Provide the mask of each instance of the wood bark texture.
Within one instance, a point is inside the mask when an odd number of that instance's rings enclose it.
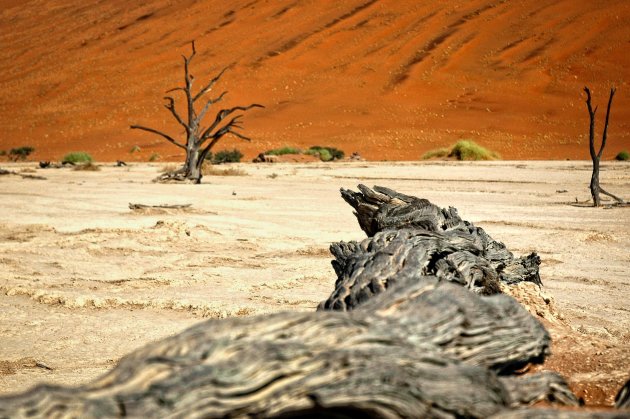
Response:
[[[112,371],[91,383],[75,388],[41,385],[21,395],[0,398],[0,418],[29,417],[166,417],[170,418],[209,417],[257,417],[290,418],[296,417],[373,418],[424,417],[430,418],[545,417],[586,417],[579,411],[534,410],[528,406],[540,400],[577,408],[578,401],[562,378],[551,371],[522,376],[517,371],[530,364],[542,362],[549,353],[550,337],[543,325],[515,300],[503,294],[479,295],[459,280],[449,280],[444,276],[407,272],[404,267],[392,274],[387,253],[372,255],[372,264],[385,266],[373,272],[391,277],[383,289],[358,299],[344,311],[326,310],[309,313],[288,312],[252,317],[205,321],[172,337],[148,345],[124,357]],[[422,227],[409,228],[409,223],[401,223],[399,231],[376,228],[370,238],[387,244],[405,240],[429,250],[405,253],[408,264],[422,264],[433,247],[465,253],[480,276],[502,281],[493,263],[510,258],[483,259],[484,254],[507,255],[499,244],[456,216],[454,209],[440,210],[426,201],[417,200],[413,209],[399,204],[395,214],[428,214]],[[357,245],[338,246],[344,257],[336,257],[336,269],[349,270]],[[376,187],[373,192],[404,202],[403,195]],[[440,234],[424,226],[449,224]],[[360,259],[371,251],[368,244]],[[461,268],[454,255],[451,262]],[[613,412],[599,417],[616,417]]]
[[[387,188],[376,186],[372,189],[359,184],[359,192],[341,189],[342,198],[354,208],[359,224],[369,237],[361,242],[341,242],[332,244],[330,249],[335,259],[332,264],[337,276],[334,291],[328,299],[320,304],[319,309],[349,310],[376,294],[383,292],[389,286],[402,278],[409,277],[419,281],[428,276],[435,276],[441,280],[457,283],[481,294],[494,294],[500,292],[500,282],[508,285],[527,280],[542,286],[539,271],[540,259],[536,253],[521,257],[515,257],[504,244],[493,239],[482,229],[460,218],[455,208],[442,209],[426,200],[402,194]]]

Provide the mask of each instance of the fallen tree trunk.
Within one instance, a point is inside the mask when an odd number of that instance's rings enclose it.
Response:
[[[0,400],[0,416],[18,416],[27,412],[40,416],[64,415],[85,417],[108,416],[187,416],[193,413],[199,417],[242,416],[278,416],[312,414],[359,414],[382,417],[406,417],[413,416],[442,417],[456,416],[483,417],[538,399],[560,399],[572,404],[577,403],[562,381],[554,377],[554,385],[522,386],[528,389],[521,392],[517,377],[503,378],[498,372],[508,373],[530,362],[540,362],[548,351],[549,338],[543,327],[512,299],[506,296],[480,297],[450,283],[440,283],[435,279],[422,284],[412,281],[402,283],[351,313],[283,313],[266,316],[207,321],[173,337],[148,346],[125,357],[114,370],[97,381],[77,389],[41,386],[24,395]],[[559,391],[566,399],[554,397]]]
[[[530,364],[543,362],[549,353],[550,337],[544,327],[513,298],[497,293],[493,287],[500,281],[510,283],[502,274],[507,266],[523,266],[524,270],[530,269],[481,230],[460,219],[454,209],[442,210],[425,201],[377,188],[363,191],[367,199],[351,194],[362,227],[368,225],[370,238],[361,243],[340,243],[332,246],[338,278],[335,291],[329,300],[332,308],[340,310],[309,313],[288,312],[254,317],[206,321],[170,338],[149,345],[123,358],[110,373],[78,389],[43,385],[16,397],[0,398],[0,418],[25,416],[52,417],[321,417],[530,417],[534,415],[553,417],[583,417],[582,412],[533,411],[526,406],[540,401],[577,407],[578,401],[560,375],[549,372],[520,376],[517,371]],[[372,193],[384,203],[379,206],[369,202]],[[393,223],[383,208],[392,208]],[[526,275],[517,272],[515,279],[526,280]]]
[[[408,196],[383,187],[368,188],[359,184],[360,193],[342,189],[342,197],[354,208],[360,227],[370,236],[361,242],[339,242],[331,245],[331,253],[336,257],[332,263],[338,278],[335,285],[335,290],[329,298],[320,304],[319,309],[350,310],[402,278],[412,277],[419,282],[428,276],[435,276],[442,280],[457,283],[481,294],[494,294],[500,292],[500,282],[508,285],[527,280],[541,286],[539,271],[540,258],[534,253],[517,259],[504,244],[493,239],[482,229],[460,218],[455,208],[441,209],[425,199]]]

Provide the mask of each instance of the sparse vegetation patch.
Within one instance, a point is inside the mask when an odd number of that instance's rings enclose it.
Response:
[[[202,174],[205,176],[245,176],[249,174],[241,169],[233,167],[219,168],[215,166],[210,164],[205,163],[202,167]]]
[[[431,150],[422,155],[422,159],[442,158],[446,158],[449,154],[450,153],[450,149],[446,148],[441,148],[437,149]]]
[[[302,154],[302,150],[298,148],[286,146],[281,148],[269,150],[264,153],[266,155],[283,155],[292,154],[290,155],[298,154]]]
[[[630,160],[630,154],[627,150],[623,150],[617,154],[615,158],[616,160],[621,161],[626,161]]]
[[[223,150],[218,152],[213,156],[211,160],[213,164],[233,163],[237,163],[241,161],[243,155],[237,148],[232,150]]]
[[[33,147],[29,146],[21,146],[23,147],[13,148],[11,149],[8,154],[9,155],[9,159],[15,162],[19,161],[23,161],[26,160],[29,155],[35,150]]]
[[[483,147],[471,140],[460,140],[449,149],[447,148],[441,148],[429,151],[422,156],[422,159],[441,158],[452,158],[458,160],[476,161],[481,160],[496,160],[501,158],[497,153]]]
[[[305,154],[315,154],[319,155],[320,159],[324,161],[340,160],[344,158],[345,153],[343,151],[333,147],[312,146]]]
[[[62,160],[62,164],[78,164],[92,162],[93,160],[90,154],[86,152],[81,151],[79,152],[72,152],[65,155]]]

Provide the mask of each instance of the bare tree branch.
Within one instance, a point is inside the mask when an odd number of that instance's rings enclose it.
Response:
[[[624,203],[623,199],[620,198],[602,189],[600,185],[599,190],[599,192],[612,198],[618,202],[623,204]]]
[[[604,129],[602,137],[602,143],[600,149],[598,153],[598,157],[601,158],[604,148],[606,144],[607,136],[607,132],[612,101],[616,90],[615,88],[611,88],[610,93],[605,120],[605,122]]]
[[[168,96],[163,98],[168,101],[168,103],[164,105],[172,114],[175,118],[185,129],[187,133],[189,132],[190,128],[181,118],[177,112],[176,111],[175,107],[174,100],[172,97]]]
[[[231,65],[226,67],[215,77],[203,88],[202,88],[200,92],[195,95],[193,99],[193,102],[195,102],[199,99],[213,87],[214,85],[221,77],[231,66]]]
[[[189,69],[189,65],[192,59],[196,53],[194,41],[192,41],[192,52],[190,57],[183,56],[184,60],[185,80],[186,86],[184,90],[186,95],[187,100],[188,112],[188,125],[192,130],[194,127],[197,123],[195,110],[193,105],[192,88],[194,76],[190,75]]]
[[[211,135],[212,131],[228,116],[236,111],[246,111],[255,107],[264,108],[264,106],[259,104],[252,104],[248,106],[238,106],[231,108],[227,109],[223,109],[217,113],[215,120],[210,127],[207,128],[203,133],[200,138],[200,143],[202,143],[213,135]]]
[[[595,159],[596,155],[594,144],[595,116],[597,109],[593,110],[591,102],[591,94],[589,88],[585,86],[584,89],[587,95],[587,99],[586,102],[589,115],[590,122],[589,129],[589,148],[590,154],[592,159]]]
[[[130,128],[133,129],[138,129],[153,133],[154,133],[163,137],[168,141],[181,148],[186,149],[185,145],[182,144],[178,142],[168,135],[157,130],[150,128],[138,125],[131,125]]]
[[[221,95],[214,99],[210,99],[206,104],[198,116],[198,120],[201,122],[203,119],[210,106],[217,103],[222,100],[224,96],[229,92],[225,91],[221,94]]]

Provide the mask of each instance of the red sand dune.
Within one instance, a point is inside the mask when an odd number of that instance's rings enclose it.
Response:
[[[589,85],[599,106],[600,129],[610,86],[617,86],[605,159],[630,146],[630,2],[626,0],[451,0],[447,1],[385,0],[283,0],[185,1],[156,0],[137,2],[118,0],[0,0],[0,150],[29,144],[37,149],[34,159],[58,159],[67,151],[86,150],[99,160],[146,160],[153,152],[171,160],[179,158],[179,149],[151,134],[128,129],[133,122],[180,134],[175,122],[162,104],[165,90],[182,84],[182,55],[190,52],[189,41],[196,39],[198,53],[191,66],[199,86],[227,65],[234,65],[216,89],[230,91],[224,106],[260,102],[267,108],[247,113],[244,132],[255,140],[251,143],[225,137],[216,149],[239,147],[248,157],[277,146],[330,145],[377,160],[416,160],[428,149],[449,145],[461,138],[470,138],[512,159],[588,159],[588,119],[582,86]],[[140,153],[129,154],[135,144],[141,148]]]

